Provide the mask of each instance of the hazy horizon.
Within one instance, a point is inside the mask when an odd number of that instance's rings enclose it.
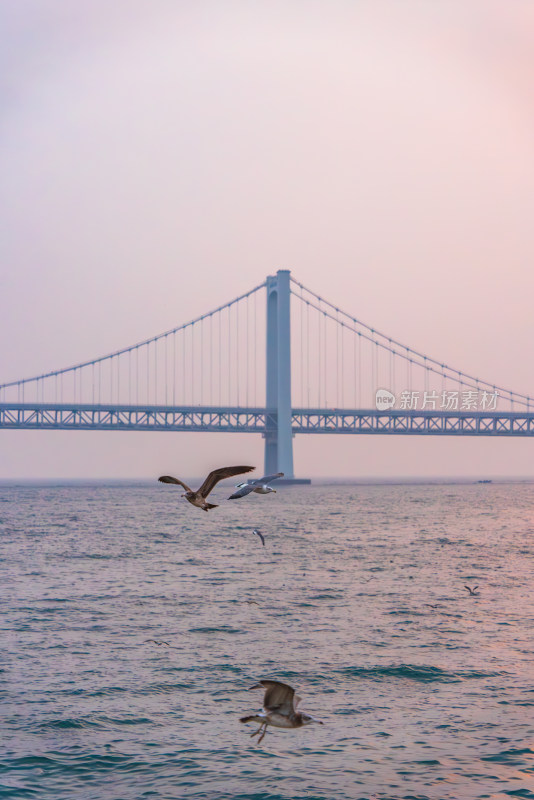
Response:
[[[307,485],[319,486],[324,485],[352,486],[383,485],[468,485],[480,483],[505,484],[534,483],[534,477],[530,476],[460,476],[411,476],[368,476],[364,477],[330,476],[322,476],[311,478],[311,484],[304,484],[292,487],[299,491]],[[138,485],[158,487],[157,479],[150,477],[120,478],[100,477],[69,478],[68,477],[50,477],[0,478],[0,486],[26,485],[38,487],[50,485],[57,486],[97,485],[118,486]],[[182,475],[183,480],[192,484],[201,483],[205,476],[196,476]],[[231,480],[221,482],[220,486],[228,487],[236,485]],[[289,487],[280,486],[282,490]]]

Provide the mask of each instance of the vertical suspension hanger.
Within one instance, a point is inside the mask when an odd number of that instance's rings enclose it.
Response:
[[[168,333],[164,337],[163,347],[164,345],[164,404],[167,408],[168,404]]]
[[[194,320],[191,324],[191,389],[191,406],[195,406],[195,398],[194,394],[195,390],[195,355],[194,351],[195,347],[195,334],[194,325]]]
[[[371,349],[370,353],[371,357],[371,377],[370,398],[369,407],[372,407],[372,395],[376,388],[377,377],[376,374],[376,342],[372,337],[371,342]],[[374,334],[373,329],[370,334]]]
[[[318,408],[321,408],[321,395],[322,373],[322,348],[321,325],[322,320],[321,316],[321,312],[319,309],[318,316],[318,379]]]
[[[200,405],[204,404],[203,403],[203,394],[204,372],[203,367],[204,345],[204,341],[203,337],[204,333],[204,317],[201,317],[200,322]]]
[[[173,333],[173,384],[172,399],[173,407],[176,407],[176,343],[177,333],[176,329]]]
[[[357,407],[357,342],[357,334],[356,329],[354,329],[352,338],[353,356],[353,368],[352,372],[353,384],[353,406],[355,410]]]
[[[135,351],[136,355],[136,364],[135,368],[136,378],[136,403],[139,407],[139,352],[140,348],[136,347]]]
[[[255,291],[253,297],[253,307],[252,311],[253,317],[253,337],[254,345],[252,357],[253,361],[252,373],[253,371],[252,380],[253,391],[252,402],[255,408],[263,405],[264,401],[262,395],[262,387],[258,385],[258,338],[257,334],[258,324],[258,298],[262,296],[259,295],[259,291]],[[263,308],[265,308],[266,302],[263,302]],[[265,368],[262,373],[265,374]]]
[[[248,409],[249,405],[249,302],[251,296],[247,295],[245,303],[246,327],[245,326],[246,349],[246,353],[245,362],[246,366],[245,373],[245,405]]]
[[[300,318],[300,401],[299,403],[301,407],[305,407],[304,396],[304,321],[304,307],[302,293],[302,288],[301,286],[300,297],[301,302],[299,306]]]
[[[395,360],[396,353],[393,348],[390,339],[389,344],[389,352],[390,356],[389,371],[389,391],[396,397],[395,376],[395,369],[396,365]]]
[[[341,407],[345,409],[346,380],[345,359],[345,347],[346,333],[348,329],[348,326],[346,322],[342,320],[341,325]]]
[[[181,396],[181,402],[183,406],[187,405],[185,373],[186,367],[186,334],[187,326],[184,326],[181,330],[182,356],[182,384],[180,396]]]
[[[232,405],[232,377],[231,366],[232,362],[231,353],[231,304],[229,304],[228,309],[228,338],[227,342],[228,346],[227,367],[228,381],[228,390],[227,405],[230,406]]]
[[[306,349],[307,359],[306,370],[307,392],[307,406],[309,409],[311,404],[310,401],[311,382],[310,377],[310,348],[309,325],[309,311],[310,309],[308,300],[306,303],[306,326],[307,330],[306,337]]]
[[[323,364],[324,377],[323,398],[325,407],[326,409],[328,405],[327,388],[327,358],[328,332],[327,315],[325,310],[323,318],[324,326],[324,335],[323,339],[324,343]]]
[[[211,313],[209,316],[209,384],[209,401],[210,405],[215,405],[213,395],[213,316]]]
[[[236,376],[237,404],[238,408],[240,404],[240,390],[239,349],[239,302],[235,302],[236,330],[235,342],[236,340],[235,350]]]
[[[218,405],[222,407],[224,398],[223,371],[224,349],[223,345],[224,327],[224,318],[223,320],[224,309],[217,312],[218,332],[217,338],[218,348]]]
[[[149,343],[147,340],[146,347],[146,387],[145,391],[146,403],[148,406],[150,402],[149,394],[150,376],[150,360]]]

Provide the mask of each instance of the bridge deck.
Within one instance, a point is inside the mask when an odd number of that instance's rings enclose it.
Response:
[[[265,408],[220,407],[206,406],[138,406],[30,403],[0,403],[0,429],[124,430],[264,433],[276,429],[276,412]],[[291,425],[293,434],[443,435],[454,436],[534,436],[534,412],[497,412],[411,411],[389,411],[342,409],[303,409],[293,408],[291,414]]]

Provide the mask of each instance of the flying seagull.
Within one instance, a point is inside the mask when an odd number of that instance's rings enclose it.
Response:
[[[268,485],[270,482],[285,475],[281,472],[276,474],[263,477],[259,479],[251,480],[238,484],[237,487],[238,491],[233,493],[228,499],[237,499],[245,496],[253,492],[261,494],[266,494],[277,491]]]
[[[158,478],[159,482],[181,485],[187,491],[181,496],[186,498],[190,503],[206,511],[219,506],[215,504],[207,503],[206,498],[210,493],[218,482],[226,478],[249,472],[256,468],[252,466],[231,466],[217,469],[210,472],[206,479],[198,490],[194,491],[182,481],[172,476],[162,476]]]
[[[168,642],[164,641],[160,641],[151,639],[145,641],[145,643],[153,643],[160,646],[162,645],[171,646]]]
[[[259,734],[258,743],[264,738],[268,724],[276,727],[289,729],[296,728],[316,722],[323,725],[322,722],[310,716],[294,710],[302,698],[295,695],[294,689],[288,685],[277,681],[267,680],[261,680],[249,689],[256,689],[261,688],[265,689],[262,712],[240,718],[240,723],[246,723],[252,721],[260,723],[260,727],[250,735],[254,736]]]
[[[475,591],[478,589],[478,585],[477,585],[472,588],[468,587],[470,586],[465,585],[464,588],[466,588],[471,596],[478,596],[479,594],[479,592]]]
[[[253,530],[253,534],[257,535],[260,539],[262,543],[263,546],[265,546],[265,539],[263,535],[259,530],[255,529]]]
[[[161,640],[161,641],[150,639],[145,642],[146,643],[153,643],[159,646],[165,645],[166,646],[172,649],[182,649],[182,648],[174,646],[165,641]]]

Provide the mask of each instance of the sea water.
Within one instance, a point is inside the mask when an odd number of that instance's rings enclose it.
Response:
[[[335,486],[287,487],[274,494],[226,502],[230,489],[219,485],[209,499],[222,505],[207,514],[182,500],[180,487],[149,485],[38,486],[0,487],[1,702],[0,797],[46,800],[122,800],[195,798],[199,800],[307,800],[534,798],[534,485],[523,484]],[[248,735],[258,726],[240,724],[239,718],[262,708],[262,692],[248,688],[264,677],[290,683],[303,698],[302,709],[325,722],[289,731],[271,728],[261,744]],[[255,527],[265,535],[265,547],[252,531]],[[475,597],[464,586],[479,586]]]

